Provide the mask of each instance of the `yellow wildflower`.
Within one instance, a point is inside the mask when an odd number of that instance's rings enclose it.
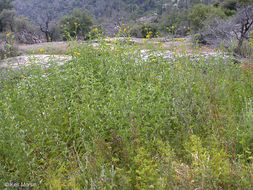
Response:
[[[10,37],[10,35],[12,34],[8,33],[7,32],[6,37]]]
[[[155,60],[157,59],[152,59],[153,62],[157,61]]]
[[[184,29],[186,29],[186,26],[184,26]]]
[[[147,39],[142,39],[143,42],[147,41],[145,40]]]
[[[39,50],[41,53],[45,51],[44,50],[43,48]]]
[[[129,36],[129,40],[132,40],[131,36],[130,38]]]
[[[173,29],[176,27],[174,26],[170,27]]]
[[[176,51],[173,53],[176,55],[179,53]]]
[[[122,24],[123,28],[125,25],[126,24]]]
[[[80,53],[78,52],[74,52],[75,55],[80,55]]]
[[[122,29],[120,29],[119,32],[122,32]]]
[[[76,25],[79,23],[75,22],[73,23]]]
[[[96,28],[95,27],[94,32],[97,32],[98,30],[98,28]]]
[[[188,30],[190,30],[190,27],[187,27]]]
[[[184,43],[180,44],[183,46],[184,46]]]
[[[179,65],[178,70],[182,70],[182,66],[180,66]]]
[[[124,32],[126,32],[126,30],[128,29],[124,28]]]
[[[145,37],[149,39],[150,37],[149,33],[148,35]]]
[[[149,34],[152,34],[154,32],[150,31]]]
[[[112,38],[109,37],[106,39],[110,40]]]

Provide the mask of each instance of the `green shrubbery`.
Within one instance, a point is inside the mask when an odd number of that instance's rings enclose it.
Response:
[[[43,189],[192,189],[252,189],[252,157],[251,136],[253,84],[252,73],[243,71],[228,58],[211,57],[208,62],[204,59],[192,60],[186,56],[176,58],[172,63],[159,57],[144,60],[141,50],[135,45],[116,43],[110,43],[99,39],[98,46],[91,43],[77,45],[75,42],[70,50],[73,61],[61,67],[51,62],[52,66],[46,69],[35,65],[13,73],[9,72],[7,77],[0,80],[1,91],[0,96],[0,166],[0,189],[3,183],[8,181],[36,183],[36,188]]]
[[[15,35],[11,34],[12,33],[8,33],[6,34],[2,34],[0,37],[0,59],[4,59],[9,57],[13,57],[18,55],[18,51],[14,44],[14,41]]]
[[[148,34],[151,37],[157,37],[158,35],[158,25],[153,23],[145,24],[146,23],[142,24],[134,25],[131,29],[130,27],[130,32],[129,32],[131,36],[141,38],[145,38]]]
[[[76,37],[78,36],[84,39],[87,39],[88,34],[90,31],[93,23],[91,19],[87,14],[87,13],[81,10],[79,10],[75,9],[72,15],[66,16],[60,20],[61,29],[61,33],[62,33],[64,40],[69,39],[69,36],[67,35],[70,35],[70,37]]]
[[[197,31],[202,30],[205,25],[205,23],[208,19],[221,18],[223,19],[226,18],[226,14],[225,13],[222,9],[209,6],[207,6],[200,4],[196,4],[189,15],[189,20],[194,30]]]

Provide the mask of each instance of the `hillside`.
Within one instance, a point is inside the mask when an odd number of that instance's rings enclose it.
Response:
[[[38,0],[15,0],[14,4],[19,14],[24,15],[31,19],[33,21],[38,22],[41,15],[44,16],[48,14],[52,15],[56,19],[60,18],[65,15],[72,13],[73,9],[80,8],[89,12],[97,18],[104,18],[108,19],[115,20],[125,19],[130,17],[132,18],[145,15],[149,13],[162,14],[164,10],[169,7],[188,8],[195,4],[200,3],[211,4],[217,1],[215,0],[203,0],[205,1],[197,0],[186,0],[182,1],[176,0],[175,1],[171,0],[67,0],[69,1],[61,0],[46,0],[42,1]],[[221,3],[224,0],[220,0]]]
[[[148,11],[156,11],[160,4],[166,1],[144,0],[136,0],[132,1],[128,0],[72,0],[68,1],[62,0],[46,0],[42,1],[38,0],[15,0],[14,4],[19,14],[24,15],[28,17],[35,22],[39,22],[40,16],[44,16],[47,14],[51,15],[56,19],[60,18],[65,15],[72,13],[73,9],[78,8],[89,11],[92,14],[97,18],[105,17],[110,18],[124,18],[125,15],[129,15],[133,13],[139,14],[143,14]]]

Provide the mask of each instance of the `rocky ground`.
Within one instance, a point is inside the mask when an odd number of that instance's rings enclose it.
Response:
[[[22,55],[16,57],[5,59],[0,62],[0,68],[10,68],[17,69],[18,67],[30,65],[34,63],[37,64],[41,64],[47,67],[53,62],[59,64],[57,65],[62,65],[72,59],[72,57],[67,55],[68,51],[69,43],[65,42],[54,42],[50,43],[43,43],[31,45],[19,45],[18,48]],[[223,53],[208,47],[202,47],[197,49],[199,50],[194,49],[190,37],[186,38],[168,39],[160,38],[152,39],[146,40],[148,39],[134,38],[130,39],[131,42],[140,44],[141,45],[148,41],[152,44],[160,44],[164,51],[161,52],[159,51],[148,50],[144,48],[141,52],[143,59],[147,59],[153,56],[158,56],[168,60],[173,61],[176,56],[182,57],[183,56],[188,56],[194,59],[203,59],[203,57],[208,60],[210,57],[214,57],[218,58],[222,56],[224,59],[228,59],[228,56]],[[127,38],[111,38],[106,40],[108,41],[123,40],[130,40]],[[96,42],[93,44],[96,45]]]

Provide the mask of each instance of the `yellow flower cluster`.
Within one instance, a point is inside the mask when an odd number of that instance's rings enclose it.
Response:
[[[189,26],[188,27],[184,26],[184,29],[188,28],[187,29],[187,30],[191,30]]]

